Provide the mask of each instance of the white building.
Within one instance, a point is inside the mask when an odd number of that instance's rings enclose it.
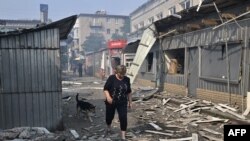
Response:
[[[148,0],[148,1],[139,7],[134,11],[130,14],[131,22],[131,32],[129,37],[129,41],[130,40],[140,39],[141,35],[146,27],[156,21],[171,15],[184,9],[187,9],[191,7],[199,4],[200,0]]]
[[[103,11],[98,11],[94,14],[81,14],[79,15],[77,20],[73,29],[74,47],[74,49],[79,51],[80,52],[81,52],[83,48],[81,47],[84,42],[85,42],[86,38],[87,37],[92,33],[97,33],[102,34],[106,42],[111,39],[112,35],[115,34],[121,35],[128,34],[130,31],[130,27],[129,16],[115,15],[108,15],[107,12],[102,10]],[[124,28],[122,27],[127,27],[127,30],[120,30]]]

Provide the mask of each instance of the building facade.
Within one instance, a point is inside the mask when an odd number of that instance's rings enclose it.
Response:
[[[79,15],[76,23],[73,30],[74,45],[73,49],[78,50],[80,52],[86,47],[82,45],[86,40],[86,38],[91,35],[90,34],[95,33],[103,36],[105,42],[102,44],[106,45],[106,42],[111,39],[114,34],[121,35],[119,36],[125,35],[130,32],[129,16],[115,15],[109,15],[104,11],[98,11],[94,14],[81,14]]]
[[[130,14],[131,22],[131,32],[129,36],[129,40],[133,40],[138,39],[140,38],[145,28],[156,21],[160,20],[177,12],[181,11],[185,9],[189,9],[191,7],[199,4],[199,0],[150,0],[148,1],[139,7],[134,11]]]

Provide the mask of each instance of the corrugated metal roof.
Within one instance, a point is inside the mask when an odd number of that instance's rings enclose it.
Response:
[[[73,16],[68,17],[58,21],[50,23],[51,24],[43,25],[39,25],[39,26],[35,28],[19,30],[7,32],[0,32],[0,37],[7,36],[9,36],[21,34],[30,32],[41,31],[41,30],[57,28],[59,29],[60,39],[66,39],[67,37],[67,36],[71,30],[75,23],[77,18],[77,15],[73,15]]]
[[[136,53],[138,47],[140,42],[140,40],[136,40],[136,41],[128,43],[127,45],[123,50],[124,53]]]

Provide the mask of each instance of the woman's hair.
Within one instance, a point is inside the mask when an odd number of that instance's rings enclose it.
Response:
[[[124,75],[126,74],[126,66],[122,65],[118,65],[117,67],[116,65],[115,72],[116,73],[118,73]]]

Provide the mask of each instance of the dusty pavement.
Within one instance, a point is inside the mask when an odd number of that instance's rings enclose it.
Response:
[[[133,107],[128,114],[128,124],[127,139],[137,141],[154,141],[159,140],[164,141],[164,139],[183,139],[197,141],[214,140],[218,141],[223,140],[223,124],[239,124],[239,121],[249,122],[249,117],[241,117],[237,108],[238,107],[228,107],[225,105],[220,105],[207,101],[196,99],[170,94],[164,92],[162,93],[155,93],[154,96],[146,99],[136,99],[133,103]],[[119,140],[120,136],[119,127],[119,122],[116,114],[115,120],[112,125],[113,133],[110,137],[104,137],[105,127],[106,129],[105,120],[105,110],[104,99],[102,89],[105,82],[93,77],[84,77],[82,78],[74,77],[63,78],[68,81],[75,82],[75,84],[63,84],[63,97],[70,96],[73,98],[69,101],[63,101],[63,117],[65,128],[66,130],[71,129],[76,130],[82,140]],[[76,93],[79,93],[82,98],[86,98],[92,104],[96,105],[96,115],[93,116],[93,123],[90,123],[83,115],[79,118],[75,117],[76,112],[75,105],[76,104],[75,97]],[[207,110],[213,113],[219,112],[231,113],[229,117],[233,114],[234,118],[217,117],[202,111]],[[144,93],[137,88],[141,87],[135,84],[132,87],[135,94],[143,95]],[[169,102],[170,100],[179,102],[179,104]]]
[[[240,115],[239,107],[233,107],[223,104],[217,104],[207,101],[171,94],[165,92],[155,93],[155,89],[145,88],[133,83],[133,107],[128,114],[128,124],[127,139],[131,141],[170,141],[173,139],[200,141],[212,140],[219,141],[223,141],[223,125],[228,124],[232,124],[249,123],[249,116],[245,117]],[[113,131],[111,135],[105,137],[105,131],[106,127],[105,122],[105,112],[104,97],[102,91],[105,81],[92,77],[80,77],[82,78],[68,74],[63,76],[62,104],[62,112],[64,127],[64,131],[56,131],[50,134],[46,129],[40,128],[19,128],[2,132],[0,130],[0,140],[8,139],[9,140],[17,138],[20,141],[48,141],[72,141],[76,140],[89,141],[104,141],[108,140],[112,141],[116,141],[120,139],[119,124],[117,113],[112,126]],[[91,123],[82,113],[79,118],[76,115],[76,102],[75,97],[78,92],[81,98],[85,98],[89,102],[96,106],[96,113],[92,115],[93,122]],[[226,116],[219,116],[215,113],[221,113]],[[75,131],[76,135],[71,131]]]
[[[64,99],[62,104],[63,108],[63,118],[64,126],[66,130],[74,129],[78,133],[82,140],[116,140],[120,139],[119,124],[117,113],[113,122],[112,126],[113,134],[108,137],[105,137],[105,131],[106,127],[105,120],[105,109],[103,91],[103,86],[106,82],[97,78],[91,77],[79,77],[70,75],[72,76],[64,76],[63,89],[62,97],[68,98],[70,95],[71,99],[70,100]],[[96,113],[92,115],[93,122],[91,123],[84,114],[81,114],[79,118],[76,114],[76,102],[75,97],[78,92],[80,99],[85,98],[89,102],[96,106]],[[138,122],[137,119],[131,115],[134,109],[129,110],[128,117],[128,129],[139,123]]]

